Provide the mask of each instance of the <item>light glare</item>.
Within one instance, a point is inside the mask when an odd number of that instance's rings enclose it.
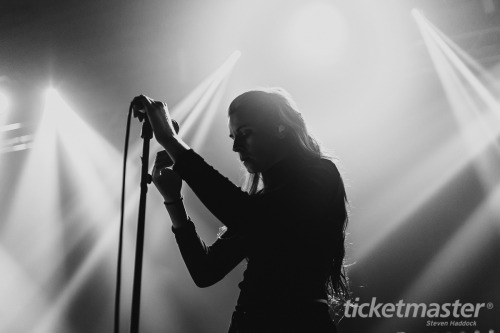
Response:
[[[290,33],[290,43],[293,48],[292,54],[296,56],[307,64],[331,64],[340,60],[346,50],[348,38],[348,26],[345,19],[338,9],[329,3],[316,3],[308,6],[299,11],[296,15],[291,18]]]

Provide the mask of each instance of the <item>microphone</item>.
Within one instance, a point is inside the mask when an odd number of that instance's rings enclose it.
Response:
[[[144,107],[143,100],[144,98],[148,99],[152,104],[160,103],[163,107],[163,103],[159,101],[155,101],[147,96],[142,95],[136,97],[132,100],[130,108],[131,108],[133,112],[133,116],[139,120],[141,122],[143,121],[146,116],[146,108]],[[173,119],[171,119],[172,124],[176,133],[178,134],[179,130],[179,124]]]
[[[146,116],[146,108],[144,107],[143,100],[145,99],[149,100],[151,104],[158,103],[145,95],[141,95],[136,97],[131,101],[130,108],[131,108],[133,112],[133,116],[139,119],[140,122],[142,122]]]

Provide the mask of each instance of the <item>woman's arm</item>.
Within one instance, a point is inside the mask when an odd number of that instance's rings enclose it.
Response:
[[[196,285],[200,287],[206,287],[212,285],[220,280],[238,264],[244,257],[243,253],[240,249],[241,245],[235,244],[234,241],[226,241],[218,240],[211,246],[206,246],[202,240],[198,237],[193,224],[190,220],[186,212],[180,192],[181,179],[170,168],[165,168],[170,162],[166,154],[159,153],[156,159],[153,174],[154,183],[158,188],[164,199],[166,207],[172,222],[172,229],[175,235],[181,253],[185,263]]]
[[[298,170],[297,178],[278,190],[268,194],[251,196],[233,184],[230,180],[223,176],[193,151],[189,150],[183,153],[173,167],[174,171],[187,183],[206,207],[224,224],[230,228],[239,231],[251,229],[255,230],[270,220],[283,221],[308,221],[321,220],[323,215],[333,204],[341,199],[336,197],[340,176],[334,164],[329,161],[318,163]],[[277,224],[273,221],[272,226]]]
[[[133,103],[137,103],[142,105],[146,111],[147,116],[151,125],[156,139],[164,148],[169,157],[168,160],[174,163],[174,169],[192,188],[196,187],[195,192],[205,205],[221,222],[228,226],[233,225],[238,229],[246,224],[242,222],[253,211],[248,209],[250,199],[248,195],[212,168],[201,168],[201,173],[194,178],[201,179],[205,178],[206,182],[200,182],[196,180],[187,179],[182,176],[191,174],[183,170],[192,168],[189,156],[194,154],[187,144],[176,134],[166,104],[161,102],[157,102],[144,95],[135,97]],[[171,189],[171,186],[163,186],[156,180],[160,179],[160,170],[168,164],[165,158],[165,164],[158,168],[158,172],[153,174],[153,179],[164,198],[177,195],[176,191]],[[186,163],[180,163],[178,162],[186,156],[188,157]],[[175,168],[175,166],[182,164],[184,166]],[[198,183],[202,186],[193,186]]]
[[[172,227],[182,256],[188,270],[193,280],[198,287],[203,288],[213,285],[224,277],[232,270],[246,257],[241,240],[234,238],[230,239],[218,238],[211,246],[206,246],[197,233],[194,224],[187,218],[181,227]]]
[[[178,229],[186,226],[189,222],[189,218],[185,209],[182,197],[176,201],[171,203],[165,202],[165,206],[171,219],[173,229]]]
[[[203,158],[192,150],[188,150],[179,156],[173,167],[173,169],[191,188],[197,196],[216,218],[229,228],[239,231],[247,225],[247,221],[255,221],[257,207],[259,199],[251,196],[222,175],[210,165],[205,162]]]

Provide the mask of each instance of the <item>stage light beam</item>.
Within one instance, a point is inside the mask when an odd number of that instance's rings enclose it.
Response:
[[[46,91],[46,104],[40,130],[37,136],[37,152],[41,146],[46,146],[49,159],[53,163],[60,157],[64,157],[60,167],[70,169],[69,183],[65,183],[71,190],[74,205],[62,207],[60,213],[64,214],[65,225],[51,227],[53,235],[60,235],[63,231],[66,236],[63,244],[57,246],[63,249],[59,258],[54,259],[53,266],[60,265],[67,254],[71,252],[84,236],[93,235],[93,241],[75,270],[65,281],[54,282],[58,285],[56,294],[50,296],[50,306],[30,314],[26,327],[37,327],[38,332],[51,332],[55,330],[71,330],[64,318],[69,306],[91,275],[97,273],[97,268],[101,269],[103,260],[110,269],[105,275],[110,277],[109,284],[114,274],[114,253],[110,256],[110,247],[116,239],[117,226],[114,222],[118,220],[117,211],[119,200],[118,192],[120,173],[113,167],[121,164],[121,156],[111,145],[80,118],[55,89],[51,88]],[[174,107],[172,111],[175,118],[184,120],[193,113],[192,105],[197,110],[202,119],[198,119],[201,124],[212,118],[219,102],[221,88],[241,54],[236,50],[205,82],[195,95],[190,94],[180,107]],[[140,167],[131,168],[126,183],[136,183],[134,176],[138,174]],[[192,131],[197,123],[193,119],[182,123],[184,131]],[[138,190],[127,193],[127,202],[137,202]],[[16,327],[17,316],[11,316],[10,321],[2,327],[9,329]],[[135,209],[135,205],[127,205],[126,222],[130,219]],[[197,130],[194,136],[195,142],[200,142],[205,134]],[[56,273],[55,269],[47,269],[47,275],[52,276]],[[59,225],[64,217],[51,219]],[[59,196],[50,195],[51,200],[59,201]],[[125,264],[124,268],[133,266],[131,262]],[[124,295],[125,302],[131,295]],[[61,186],[52,186],[53,190]],[[132,238],[125,241],[132,243]],[[30,164],[29,169],[34,170]]]
[[[470,57],[466,57],[467,61],[473,63],[473,67],[488,82],[484,83],[464,62],[453,50],[460,48],[448,38],[443,39],[444,34],[419,12],[414,10],[413,14],[422,34],[424,41],[446,93],[453,112],[461,130],[462,135],[469,150],[469,154],[474,155],[478,148],[486,149],[489,145],[495,147],[493,154],[481,154],[476,156],[473,161],[482,179],[483,185],[488,191],[494,186],[500,176],[494,159],[500,157],[500,145],[497,140],[500,133],[500,104],[498,98],[487,86],[491,84],[491,78],[481,66]],[[471,126],[476,123],[481,124],[478,131],[470,131]],[[461,50],[462,57],[466,53]],[[452,42],[453,48],[448,44]]]
[[[450,40],[427,20],[416,8],[411,11],[422,33],[425,44],[428,49],[445,91],[448,102],[460,128],[450,137],[437,143],[427,157],[423,158],[405,173],[405,177],[397,182],[389,191],[383,191],[373,204],[375,209],[381,211],[389,205],[400,207],[393,211],[390,218],[385,220],[383,228],[371,235],[370,239],[361,245],[359,258],[369,255],[387,237],[427,202],[433,196],[449,183],[456,180],[456,176],[473,162],[476,167],[484,189],[491,192],[498,182],[500,170],[498,166],[499,150],[487,148],[498,147],[498,136],[500,132],[498,98],[492,90],[499,83],[489,73],[455,44],[450,44]],[[394,205],[400,198],[404,198],[409,189],[420,189],[407,198],[404,205]],[[420,184],[431,184],[422,190]],[[470,68],[474,69],[478,74],[473,73]],[[466,59],[467,65],[460,59]],[[464,142],[468,150],[464,151]]]
[[[4,92],[0,91],[0,151],[3,151],[4,147],[3,132],[7,131],[6,125],[7,113],[9,107],[9,103],[6,95]]]
[[[46,101],[41,121],[34,137],[33,149],[29,151],[28,158],[24,165],[13,195],[12,205],[8,209],[1,227],[0,239],[3,246],[19,267],[18,272],[26,274],[25,279],[17,279],[18,283],[10,287],[20,296],[13,298],[3,298],[0,302],[0,308],[5,308],[6,315],[0,324],[0,331],[4,332],[23,331],[28,331],[47,305],[44,300],[50,300],[52,293],[62,281],[61,272],[58,268],[64,257],[63,237],[60,225],[59,189],[58,166],[56,156],[56,135],[51,113],[48,109],[50,103]],[[24,292],[29,289],[29,293]]]
[[[58,141],[61,148],[58,152],[63,162],[62,168],[67,168],[70,176],[66,184],[70,192],[64,196],[71,198],[70,204],[62,208],[65,223],[59,227],[65,230],[65,253],[71,253],[82,244],[82,240],[87,239],[88,251],[79,258],[79,265],[68,280],[64,282],[53,302],[51,307],[47,309],[37,323],[40,332],[50,332],[64,324],[64,316],[69,303],[74,299],[91,274],[96,274],[96,266],[105,261],[109,262],[106,266],[110,270],[103,273],[111,278],[108,282],[112,281],[114,256],[109,254],[113,238],[117,232],[116,226],[117,217],[115,212],[119,202],[120,174],[115,166],[120,165],[121,159],[120,153],[104,138],[80,118],[55,89],[48,89],[47,94],[48,112],[54,125]]]
[[[179,134],[183,137],[190,135],[196,129],[192,144],[195,149],[199,149],[197,145],[203,142],[206,132],[209,128],[213,118],[213,112],[217,111],[219,106],[220,96],[224,89],[224,82],[229,76],[242,54],[239,50],[235,50],[222,64],[185,97],[169,111],[172,116],[180,125],[180,130]],[[131,150],[131,156],[139,156],[142,149],[142,142],[137,142]],[[151,143],[151,151],[160,150],[162,149],[155,139]],[[150,157],[150,163],[153,163],[155,157],[153,153]],[[206,110],[210,104],[209,111]],[[203,127],[200,130],[199,126]]]

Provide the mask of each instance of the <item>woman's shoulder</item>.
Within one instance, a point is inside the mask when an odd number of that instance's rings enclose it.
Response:
[[[341,178],[340,174],[334,162],[330,158],[317,157],[309,158],[302,160],[296,171],[297,176],[294,183],[301,188],[308,188],[329,189],[336,188]]]
[[[323,176],[328,177],[334,176],[336,177],[340,175],[337,167],[333,160],[329,158],[325,157],[315,157],[306,160],[304,167],[313,175]]]

